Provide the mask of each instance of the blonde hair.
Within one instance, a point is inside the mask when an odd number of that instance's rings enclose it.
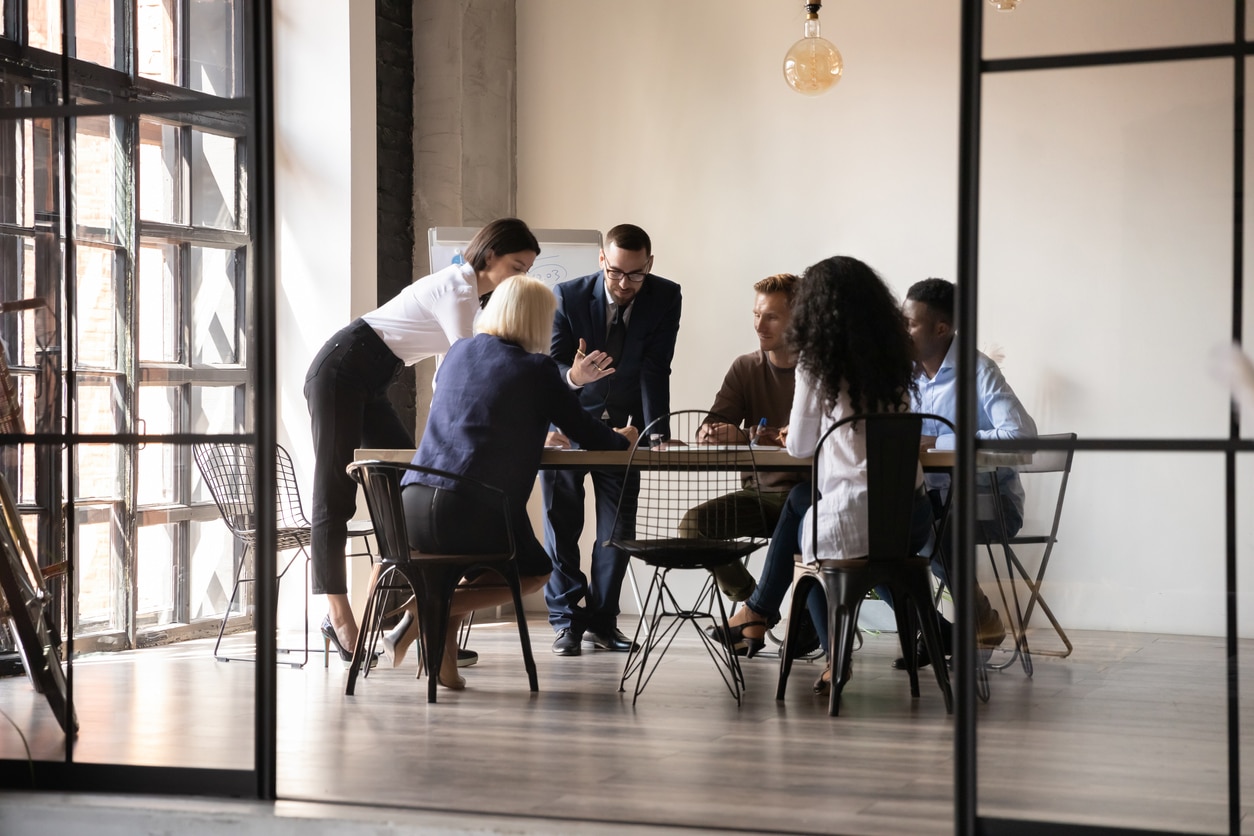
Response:
[[[490,334],[518,344],[530,353],[547,354],[550,347],[557,301],[549,287],[539,280],[525,275],[515,275],[501,282],[493,292],[475,327],[476,333]]]

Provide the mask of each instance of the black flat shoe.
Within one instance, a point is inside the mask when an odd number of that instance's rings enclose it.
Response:
[[[767,625],[765,621],[756,620],[739,625],[732,626],[726,625],[709,627],[707,633],[712,639],[732,649],[737,656],[742,655],[752,659],[765,645],[765,636],[744,636],[744,628],[761,626],[765,629]]]

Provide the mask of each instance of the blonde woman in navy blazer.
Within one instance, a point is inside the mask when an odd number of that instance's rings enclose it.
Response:
[[[535,536],[526,509],[551,423],[587,449],[626,449],[637,436],[633,427],[614,430],[589,416],[568,386],[547,351],[556,300],[544,282],[525,276],[515,276],[499,284],[476,325],[476,336],[453,343],[439,369],[426,429],[412,463],[470,477],[504,491],[511,509],[517,561],[524,594],[537,590],[546,582],[552,564]],[[412,471],[403,478],[402,502],[405,508],[412,547],[426,551],[464,553],[500,551],[505,529],[487,524],[474,498],[458,494],[446,480]],[[440,684],[450,688],[465,687],[456,669],[456,637],[462,618],[473,610],[509,601],[511,592],[499,587],[475,589],[473,582],[455,596]],[[412,628],[389,649],[395,666],[417,635],[417,625],[411,614]],[[434,492],[445,491],[432,521],[429,516]]]

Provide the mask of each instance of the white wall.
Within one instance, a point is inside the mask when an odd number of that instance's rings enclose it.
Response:
[[[781,56],[801,32],[802,4],[730,0],[715,5],[649,0],[610,4],[567,0],[518,0],[518,213],[535,227],[609,227],[622,221],[639,223],[653,235],[657,273],[683,283],[685,310],[672,376],[675,407],[707,405],[731,357],[754,346],[749,314],[754,280],[838,253],[855,254],[879,270],[900,295],[917,279],[956,272],[959,3],[844,1],[822,9],[823,32],[845,55],[845,78],[826,96],[805,99],[782,82]],[[1007,375],[1044,432],[1076,431],[1083,437],[1224,437],[1228,412],[1226,394],[1205,374],[1208,350],[1230,332],[1231,63],[1199,62],[986,76],[979,344],[1004,351]],[[1216,455],[1087,454],[1077,457],[1047,595],[1065,626],[1217,634],[1223,632],[1223,466]],[[1012,14],[987,13],[989,56],[1210,42],[1230,37],[1233,4],[1221,0],[1027,0]],[[1248,563],[1254,543],[1244,530],[1240,558]],[[1254,615],[1244,606],[1243,633],[1254,634]]]
[[[279,382],[278,439],[292,454],[307,506],[313,463],[309,416],[303,393],[304,376],[314,355],[334,332],[376,306],[377,210],[375,100],[375,20],[373,4],[338,0],[277,0],[274,11],[275,83],[278,376]],[[280,624],[291,625],[292,610],[284,589]]]

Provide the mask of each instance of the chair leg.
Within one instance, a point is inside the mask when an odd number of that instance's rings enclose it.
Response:
[[[529,685],[531,692],[538,692],[538,679],[536,666],[531,645],[521,591],[520,580],[516,565],[511,563],[501,574],[505,577],[510,586],[513,598],[520,641],[522,646],[525,668],[528,675]]]
[[[427,672],[428,703],[436,703],[439,673],[442,666],[451,608],[451,601],[460,577],[458,571],[428,566],[408,577],[416,594],[423,657]]]
[[[815,576],[807,574],[800,577],[794,585],[784,640],[780,650],[780,668],[776,696],[776,700],[784,700],[788,678],[790,674],[797,640],[795,626],[806,611],[806,599],[817,582]]]
[[[370,665],[367,659],[375,641],[371,637],[377,635],[381,614],[383,598],[387,591],[381,588],[385,578],[390,577],[391,571],[381,573],[379,565],[374,565],[366,598],[366,602],[347,678],[345,694],[349,696],[353,695],[358,674],[365,663],[365,671],[364,675],[368,675]]]
[[[235,571],[233,583],[232,592],[223,616],[214,650],[214,656],[217,661],[233,661],[234,657],[219,656],[220,645],[241,583],[246,582],[247,578],[242,581],[241,576],[247,561],[247,556],[250,550],[250,545],[245,544],[242,552],[240,561]]]
[[[821,575],[827,598],[829,640],[832,660],[831,683],[829,698],[829,716],[838,716],[841,691],[851,677],[852,654],[859,606],[866,591],[853,583],[847,572],[825,572]]]
[[[898,638],[909,679],[911,697],[916,699],[920,696],[918,676],[918,663],[915,642],[917,631],[915,620],[915,603],[908,590],[896,584],[889,584],[894,603],[898,602],[894,609],[895,619],[898,631]],[[940,662],[943,667],[943,656]]]

